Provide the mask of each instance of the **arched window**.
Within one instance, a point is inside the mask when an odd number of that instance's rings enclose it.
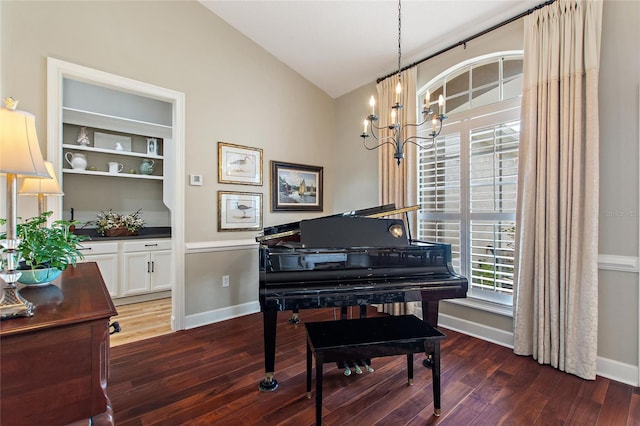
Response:
[[[445,100],[444,112],[448,117],[440,135],[433,144],[427,144],[418,150],[417,161],[418,202],[422,206],[418,216],[418,238],[425,241],[446,242],[452,245],[454,268],[469,279],[469,297],[508,305],[512,304],[517,172],[523,53],[519,51],[491,54],[461,63],[433,79],[418,92],[418,99],[423,99],[427,89],[431,94],[430,99],[437,99],[441,93]],[[430,123],[419,130],[423,137],[431,131]],[[437,103],[431,106],[437,109]]]

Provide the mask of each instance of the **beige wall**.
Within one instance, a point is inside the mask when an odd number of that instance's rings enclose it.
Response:
[[[638,261],[639,185],[639,129],[639,98],[640,64],[639,46],[640,34],[640,1],[604,0],[600,87],[601,125],[600,254],[628,257],[632,260]],[[638,273],[601,270],[599,276],[599,311],[598,356],[638,367],[639,314]],[[466,50],[459,47],[418,66],[418,88],[425,84],[436,75],[459,62],[482,54],[501,50],[522,49],[522,19],[469,43]],[[338,134],[336,140],[340,146],[355,142],[355,135],[362,120],[356,113],[366,114],[366,102],[373,83],[337,99],[337,129],[348,131],[350,135]],[[470,323],[512,332],[512,318],[449,303],[443,301],[440,312]],[[343,160],[342,170],[336,170],[337,174],[348,178],[351,168],[359,169],[361,180],[377,180],[377,169],[371,167],[370,154],[362,149],[351,154],[350,161]],[[348,199],[344,192],[338,191],[335,204],[348,204]],[[340,121],[340,117],[355,121],[351,127]],[[347,110],[357,107],[357,113]]]
[[[186,103],[186,169],[180,172],[203,175],[204,185],[182,188],[186,193],[186,243],[226,240],[252,240],[257,232],[217,232],[217,190],[256,192],[263,193],[265,226],[294,221],[323,213],[270,213],[269,162],[274,160],[325,166],[324,195],[325,214],[333,212],[334,176],[332,172],[334,125],[334,100],[242,35],[195,1],[41,1],[0,1],[2,57],[1,83],[2,97],[12,96],[20,99],[20,108],[36,115],[38,132],[44,153],[46,141],[46,60],[48,56],[185,93]],[[245,303],[257,300],[257,261],[254,255],[234,250],[228,255],[217,252],[187,255],[185,261],[186,271],[199,271],[186,276],[185,293],[187,315],[218,308],[228,303]],[[263,186],[221,185],[217,183],[217,141],[262,148],[264,152]],[[223,272],[231,275],[231,287],[222,289],[219,282]]]
[[[217,233],[216,228],[216,191],[221,190],[263,192],[265,208],[265,226],[302,219],[312,214],[269,213],[269,159],[325,166],[325,214],[377,204],[377,153],[364,150],[358,137],[370,94],[375,91],[372,83],[334,101],[199,5],[191,1],[167,2],[55,2],[1,1],[1,54],[0,95],[20,98],[22,109],[35,113],[38,118],[38,131],[44,149],[46,130],[46,56],[54,57],[186,93],[186,171],[204,175],[204,187],[186,187],[186,241],[191,242],[253,238],[253,233]],[[600,253],[638,258],[638,93],[640,70],[638,48],[640,37],[640,2],[605,0],[601,69],[601,196]],[[186,314],[191,314],[257,300],[257,277],[245,271],[255,270],[256,258],[252,251],[238,250],[187,255]],[[638,273],[600,271],[599,355],[636,366],[638,361]],[[263,148],[265,157],[264,183],[263,187],[218,185],[216,172],[217,140]],[[442,312],[473,322],[510,330],[509,319],[445,303]],[[440,57],[419,68],[418,83],[425,84],[431,74],[446,67],[445,58]],[[492,51],[510,45],[513,37],[497,31],[485,37]],[[224,273],[231,274],[232,289],[220,289],[219,280]],[[460,48],[446,61],[452,64],[464,57],[465,51]]]
[[[603,27],[600,70],[600,182],[599,253],[607,255],[638,257],[639,213],[639,134],[640,54],[640,2],[635,1],[605,0],[603,11]],[[599,319],[598,352],[599,356],[638,366],[639,328],[639,314],[638,273],[601,270],[599,274]]]
[[[336,212],[350,211],[378,205],[378,151],[368,151],[362,147],[362,140],[359,136],[362,132],[362,124],[365,116],[370,113],[369,101],[370,95],[376,95],[375,82],[360,88],[336,100],[336,149],[333,161],[335,173],[336,188],[334,202]],[[375,141],[368,138],[368,145],[373,146]]]
[[[231,307],[257,300],[258,288],[257,284],[258,278],[258,254],[256,249],[243,249],[241,250],[226,250],[209,253],[199,253],[186,256],[189,260],[186,270],[186,281],[192,289],[198,289],[198,291],[191,291],[186,294],[186,306],[189,306],[192,314]],[[226,274],[230,279],[229,288],[222,288],[222,278]],[[211,273],[212,264],[216,265],[216,274]]]

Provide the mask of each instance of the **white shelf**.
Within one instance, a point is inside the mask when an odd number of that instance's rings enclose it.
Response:
[[[66,107],[63,107],[63,123],[65,123],[114,131],[161,138],[172,138],[172,127],[170,126],[113,116]]]
[[[163,176],[151,175],[138,174],[124,173],[111,173],[103,171],[80,170],[67,168],[62,168],[63,173],[86,175],[121,178],[145,179],[154,180],[164,180]]]
[[[65,149],[83,151],[91,152],[102,153],[113,155],[120,155],[124,156],[145,158],[162,160],[164,156],[158,155],[148,155],[144,153],[129,151],[121,151],[108,149],[98,148],[87,146],[78,145],[70,144],[63,144],[63,148]]]

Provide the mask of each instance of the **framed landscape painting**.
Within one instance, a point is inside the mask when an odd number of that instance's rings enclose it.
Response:
[[[272,161],[271,168],[272,211],[323,211],[323,167]]]
[[[252,185],[262,186],[262,160],[263,153],[262,149],[231,144],[223,142],[218,142],[218,183],[226,183]]]
[[[262,193],[235,192],[227,191],[218,191],[218,231],[241,231],[258,230],[262,229]]]

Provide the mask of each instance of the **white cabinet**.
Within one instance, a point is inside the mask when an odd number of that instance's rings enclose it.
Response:
[[[172,286],[171,278],[172,265],[171,240],[137,240],[129,242],[123,242],[123,260],[122,289],[121,296],[128,296],[160,291],[170,290]]]
[[[119,264],[118,260],[119,256],[118,242],[82,242],[79,249],[85,258],[80,262],[96,262],[110,294],[114,298],[119,296]]]

